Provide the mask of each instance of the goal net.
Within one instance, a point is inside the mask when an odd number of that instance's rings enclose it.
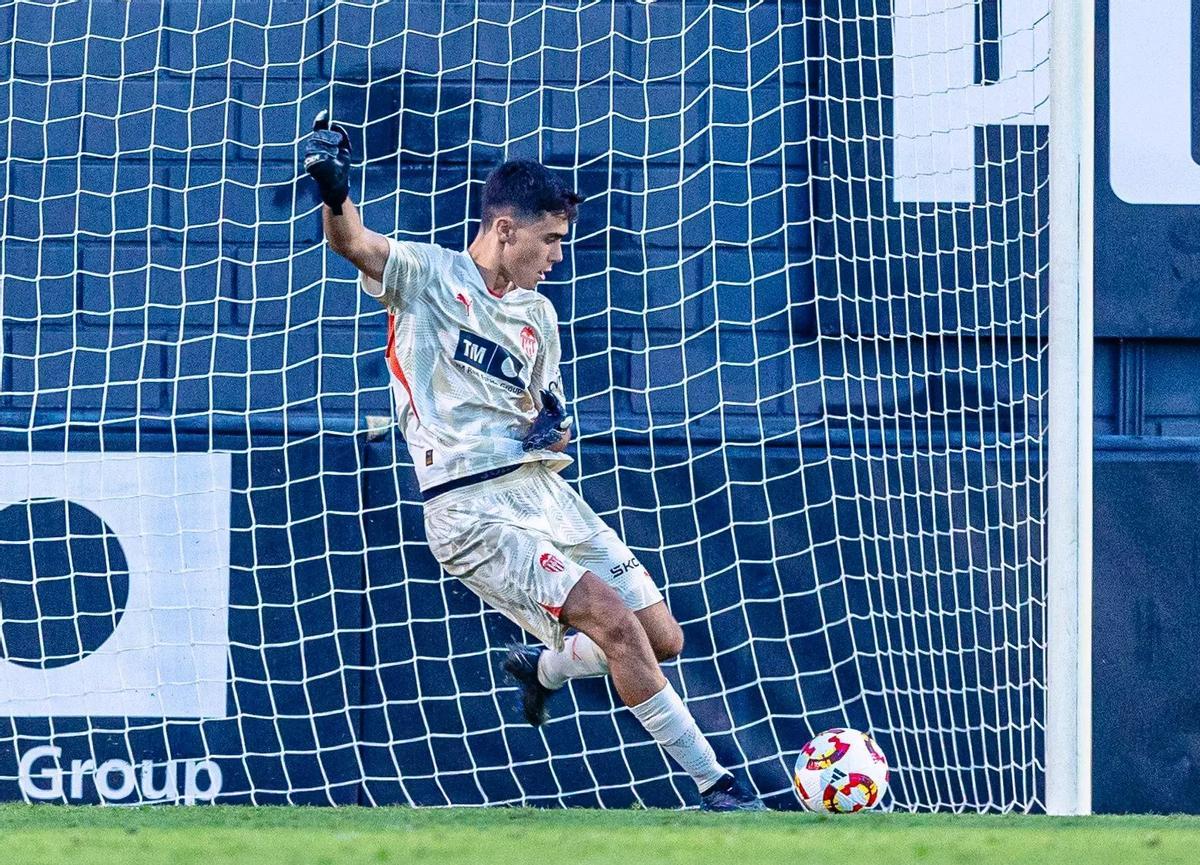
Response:
[[[387,235],[463,248],[472,236],[483,177],[505,157],[542,158],[587,195],[563,262],[543,288],[560,315],[565,387],[579,426],[568,478],[649,567],[686,633],[683,657],[665,667],[726,765],[745,773],[774,806],[793,807],[789,766],[811,734],[840,725],[870,730],[892,760],[889,808],[1035,811],[1043,806],[1047,376],[1049,0],[809,0],[784,3],[583,0],[372,3],[172,3],[0,4],[0,276],[0,797],[56,801],[673,806],[696,804],[694,785],[657,749],[601,679],[575,682],[553,700],[545,727],[526,727],[498,661],[521,632],[440,570],[425,545],[419,496],[388,393],[385,313],[356,290],[353,270],[322,243],[318,197],[298,161],[312,117],[324,107],[350,129],[355,161],[351,192],[370,228]]]

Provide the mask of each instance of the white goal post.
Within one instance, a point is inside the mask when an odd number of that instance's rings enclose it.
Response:
[[[1093,225],[1095,58],[1095,4],[1089,0],[1055,0],[1051,60],[1051,211],[1078,216],[1051,220],[1050,335],[1049,500],[1064,505],[1051,511],[1048,523],[1046,810],[1052,814],[1091,814],[1092,786],[1092,605]]]

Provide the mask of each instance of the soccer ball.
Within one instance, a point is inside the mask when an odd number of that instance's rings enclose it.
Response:
[[[879,803],[887,789],[889,778],[888,762],[880,748],[868,735],[853,729],[834,728],[821,733],[804,746],[796,762],[793,777],[795,787],[805,808],[817,812],[850,813],[873,808]]]

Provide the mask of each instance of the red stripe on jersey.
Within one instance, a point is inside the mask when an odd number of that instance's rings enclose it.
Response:
[[[543,607],[555,620],[560,619],[562,607],[560,606],[553,606],[540,602],[539,605]]]
[[[385,358],[392,373],[407,392],[412,410],[418,421],[421,420],[417,411],[409,383],[399,363],[395,350],[395,326],[394,315],[388,314],[388,337]]]

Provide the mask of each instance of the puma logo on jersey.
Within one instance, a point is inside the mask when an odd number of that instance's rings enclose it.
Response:
[[[495,380],[503,387],[514,392],[523,392],[527,387],[527,383],[520,378],[525,363],[499,345],[486,338],[460,328],[458,344],[454,356],[454,360]]]
[[[471,299],[467,297],[462,293],[458,292],[455,299],[463,305],[466,311],[467,315],[471,314]]]

